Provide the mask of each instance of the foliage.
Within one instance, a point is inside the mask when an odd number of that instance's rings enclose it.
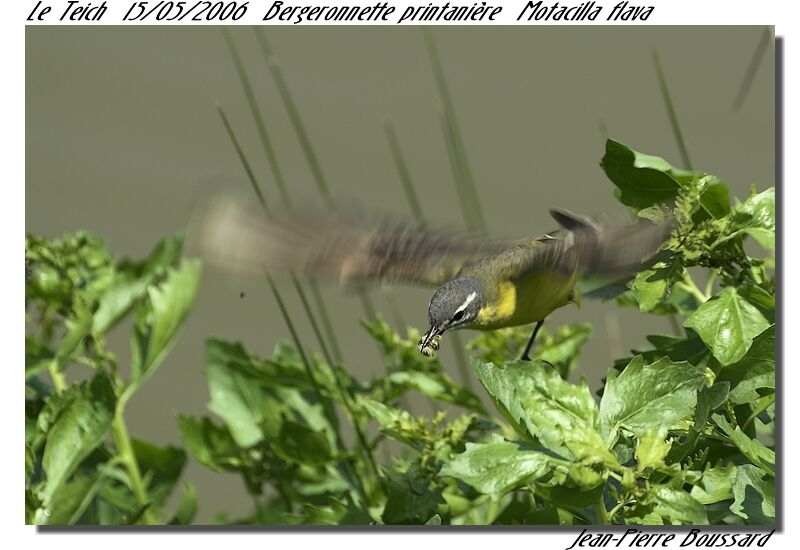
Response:
[[[177,482],[188,454],[211,471],[236,473],[256,502],[251,515],[231,520],[221,510],[220,521],[238,524],[499,524],[770,524],[775,522],[775,369],[774,190],[754,191],[744,202],[730,201],[727,185],[711,175],[674,169],[665,161],[609,140],[602,164],[621,202],[640,218],[673,223],[673,232],[657,256],[624,286],[604,291],[621,307],[636,307],[643,314],[673,317],[677,334],[649,336],[650,347],[611,364],[598,400],[583,380],[573,382],[581,349],[592,333],[589,325],[573,325],[539,333],[533,362],[516,361],[530,327],[480,334],[468,346],[474,373],[486,392],[478,395],[451,380],[439,361],[418,354],[414,328],[401,336],[380,319],[363,325],[384,353],[384,372],[370,381],[356,380],[344,366],[281,341],[267,359],[254,356],[242,344],[210,338],[206,344],[205,372],[210,396],[208,417],[177,416],[184,448],[160,447],[127,437],[122,414],[125,402],[162,361],[192,301],[200,268],[194,261],[180,260],[180,239],[165,241],[142,263],[114,262],[96,240],[81,233],[56,242],[28,238],[26,254],[28,322],[26,341],[26,502],[29,521],[43,523],[188,523],[197,505],[194,490],[187,485],[171,519],[164,514],[164,502]],[[105,350],[104,334],[130,312],[133,316],[130,379],[120,376],[116,358]],[[76,365],[90,367],[85,382],[66,384],[65,372]],[[410,407],[413,400],[437,411],[427,418]],[[49,372],[53,390],[41,377]]]
[[[190,523],[197,503],[193,487],[185,485],[177,514],[171,518],[165,515],[164,504],[180,478],[187,457],[184,450],[171,446],[161,447],[130,437],[124,421],[125,404],[155,371],[168,352],[188,312],[199,283],[200,265],[197,260],[180,260],[182,237],[162,241],[147,258],[139,262],[113,260],[99,240],[83,232],[50,241],[30,236],[26,240],[26,441],[26,520],[33,524],[73,524]],[[106,348],[106,334],[128,315],[132,316],[130,375],[120,372],[117,357]],[[46,384],[41,377],[48,372],[52,385]],[[67,382],[68,371],[76,381]]]

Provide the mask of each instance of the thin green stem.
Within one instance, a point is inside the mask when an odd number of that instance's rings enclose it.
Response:
[[[774,393],[769,395],[762,398],[758,401],[759,405],[749,417],[743,425],[741,430],[744,430],[762,413],[771,405],[775,402],[776,395]]]
[[[486,225],[475,205],[469,196],[468,187],[465,183],[462,167],[454,141],[452,129],[446,115],[446,112],[442,109],[438,109],[441,127],[444,138],[449,161],[453,175],[455,189],[465,226],[472,232],[486,233]]]
[[[736,111],[740,110],[755,79],[756,74],[772,39],[772,33],[770,27],[765,27],[761,35],[758,43],[746,71],[741,84],[734,99],[732,106],[732,110]]]
[[[97,477],[90,488],[85,494],[77,509],[75,510],[67,523],[70,525],[76,524],[81,518],[108,476],[108,472],[112,470],[117,464],[122,462],[121,457],[117,456],[112,458],[98,468],[99,472]]]
[[[331,351],[334,358],[337,362],[342,362],[343,358],[333,326],[320,290],[316,280],[309,278],[309,288],[311,289],[312,295],[317,307],[325,334],[331,347]]]
[[[315,317],[311,311],[306,295],[299,282],[295,274],[292,271],[291,278],[296,291],[301,300],[303,308],[310,322],[311,326],[325,359],[329,365],[333,365],[333,358],[329,352],[321,333]]]
[[[623,479],[623,477],[619,474],[618,473],[611,470],[609,470],[608,473],[609,476],[615,479],[621,483],[622,483]],[[619,471],[623,472],[626,468],[622,465],[619,469]]]
[[[432,33],[428,28],[423,28],[423,36],[439,94],[442,102],[444,117],[445,134],[451,148],[451,161],[457,168],[457,175],[456,182],[460,189],[460,193],[463,197],[462,209],[466,206],[465,216],[468,214],[467,227],[475,231],[486,232],[487,226],[482,213],[473,177],[468,161],[455,110],[437,47]]]
[[[300,356],[313,391],[322,407],[333,431],[338,448],[342,450],[346,449],[340,430],[338,416],[330,400],[323,393],[313,373],[311,363],[300,341],[293,322],[272,278],[265,273],[269,286],[283,316],[297,350]],[[345,460],[343,463],[351,482],[357,489],[363,502],[367,503],[367,495],[361,479],[356,475],[349,460]]]
[[[244,168],[253,189],[257,196],[258,200],[265,212],[269,212],[268,205],[253,171],[234,132],[226,114],[220,103],[216,102],[216,108],[231,141]]]
[[[490,500],[488,504],[485,519],[485,525],[491,525],[494,521],[498,514],[498,501],[494,500]]]
[[[406,334],[407,332],[407,326],[396,300],[393,292],[389,289],[385,289],[384,296],[392,314],[393,320],[399,332]]]
[[[595,509],[597,514],[597,518],[598,524],[605,525],[610,525],[610,519],[608,511],[606,509],[602,493],[595,504]]]
[[[265,120],[260,109],[251,83],[230,31],[227,27],[221,27],[227,45],[232,58],[250,109],[263,147],[270,166],[276,187],[285,206],[291,208],[291,200],[286,187],[282,171],[266,127]]]
[[[217,109],[233,145],[247,174],[253,189],[257,196],[259,202],[267,215],[269,215],[269,209],[261,188],[240,145],[235,133],[221,105],[218,102]],[[333,351],[333,357],[341,361],[341,355],[335,333],[332,328],[325,304],[323,300],[320,292],[315,282],[310,282],[313,297],[320,315],[329,342]],[[312,326],[317,324],[310,309],[306,307],[306,313]],[[291,210],[291,204],[284,201],[285,206]],[[301,294],[300,298],[306,304],[305,296]],[[298,289],[298,293],[302,293],[302,289]]]
[[[315,395],[325,411],[328,420],[334,428],[335,436],[341,448],[344,448],[343,441],[339,429],[337,416],[328,399],[324,396],[313,372],[312,366],[303,346],[283,300],[273,280],[269,275],[265,273],[269,286],[281,312],[296,348],[300,356]]]
[[[376,310],[367,292],[362,288],[358,288],[357,293],[359,299],[366,316],[367,320],[371,322],[375,320],[377,316]]]
[[[323,171],[300,114],[277,59],[274,51],[266,36],[265,32],[262,27],[254,27],[255,34],[265,60],[270,71],[292,125],[294,129],[320,195],[328,207],[333,207],[335,203]],[[369,296],[365,291],[360,290],[359,295],[362,306],[368,319],[371,320],[375,318],[375,309]]]
[[[692,166],[674,106],[671,98],[666,79],[657,50],[653,49],[652,55],[662,96],[668,115],[669,121],[681,155],[684,166],[687,170],[692,170]]]
[[[291,212],[293,204],[286,186],[282,170],[267,130],[265,120],[260,109],[251,84],[232,37],[225,28],[223,31],[251,111],[256,124],[260,139],[272,171],[273,177],[284,207]],[[322,320],[323,326],[334,356],[338,360],[342,359],[340,349],[328,315],[327,308],[318,287],[314,281],[310,281],[313,299]],[[307,307],[306,312],[311,323],[315,323],[313,316]],[[263,199],[259,186],[255,185],[256,193]],[[245,157],[240,151],[240,159]],[[302,301],[305,296],[301,296]]]
[[[415,221],[421,225],[425,224],[424,217],[420,202],[416,193],[410,173],[397,136],[393,124],[387,120],[384,124],[384,129],[399,177],[405,193],[408,204]]]
[[[111,426],[112,434],[121,462],[125,465],[131,485],[131,489],[139,506],[147,506],[149,500],[143,480],[124,418],[124,411],[127,400],[127,394],[123,393],[118,400]],[[148,509],[143,512],[142,518],[146,524],[154,524],[158,522],[152,517],[152,511]]]
[[[701,304],[705,302],[710,298],[698,288],[688,271],[684,269],[683,280],[677,283],[676,286],[678,286],[696,298]]]
[[[313,177],[321,195],[328,206],[333,206],[333,198],[315,151],[311,143],[309,136],[285,79],[273,49],[267,39],[264,30],[260,27],[254,27],[255,34],[264,58],[271,73],[293,127],[296,133],[302,149],[309,165]]]
[[[617,513],[624,508],[624,506],[628,504],[627,500],[623,499],[608,512],[609,521],[613,520]]]
[[[709,297],[712,295],[713,291],[714,283],[716,282],[717,274],[714,270],[710,274],[705,286],[704,294]]]
[[[64,374],[59,370],[57,361],[52,361],[48,366],[48,371],[54,387],[57,393],[61,393],[65,390],[67,386]]]

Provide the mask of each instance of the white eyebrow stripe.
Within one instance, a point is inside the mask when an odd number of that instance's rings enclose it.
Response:
[[[472,292],[460,306],[456,309],[455,313],[458,313],[462,311],[473,301],[474,301],[477,296],[477,292]]]

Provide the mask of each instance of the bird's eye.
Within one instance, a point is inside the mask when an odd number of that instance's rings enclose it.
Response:
[[[464,315],[464,311],[462,310],[456,312],[453,317],[453,321],[457,322],[461,320],[462,319]]]

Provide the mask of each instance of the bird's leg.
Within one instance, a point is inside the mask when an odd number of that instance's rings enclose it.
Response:
[[[533,330],[530,338],[522,355],[520,359],[522,361],[530,361],[530,357],[529,354],[537,334],[539,330],[543,324],[544,320],[539,320]]]

